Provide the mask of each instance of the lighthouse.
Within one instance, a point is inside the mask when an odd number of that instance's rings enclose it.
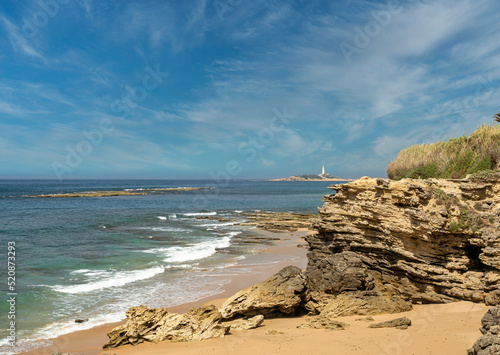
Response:
[[[324,176],[325,174],[325,167],[323,164],[322,169],[322,174],[320,175]]]

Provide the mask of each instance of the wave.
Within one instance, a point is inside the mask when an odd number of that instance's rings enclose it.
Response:
[[[143,230],[147,230],[161,232],[188,232],[192,230],[190,229],[174,227],[145,227],[143,228],[137,228]]]
[[[230,226],[239,224],[241,222],[224,222],[220,223],[212,223],[196,225],[199,227],[207,227],[214,228],[226,226]]]
[[[234,231],[227,233],[227,237],[228,235],[231,239],[232,238],[242,233],[242,231]]]
[[[59,285],[51,286],[49,287],[58,292],[71,294],[86,293],[107,288],[124,286],[124,285],[138,281],[151,278],[158,274],[163,273],[166,269],[162,266],[158,266],[147,269],[131,271],[119,271],[115,272],[103,270],[84,271],[78,270],[77,271],[90,277],[99,277],[99,281],[92,281],[84,284],[72,285]]]
[[[163,220],[177,219],[177,215],[175,214],[171,214],[167,216],[157,216],[158,219]]]
[[[83,323],[75,323],[74,320],[64,322],[57,322],[49,324],[37,331],[36,333],[29,337],[23,337],[22,340],[17,342],[14,348],[8,344],[7,339],[4,341],[0,341],[0,354],[4,354],[3,350],[6,350],[5,354],[15,354],[23,352],[32,351],[41,347],[54,345],[54,344],[46,339],[54,338],[78,331],[86,330],[105,324],[114,323],[120,321],[124,318],[124,312],[114,312],[116,313],[104,314]]]
[[[230,234],[224,237],[209,241],[201,242],[193,245],[182,247],[174,247],[150,249],[144,252],[166,255],[164,256],[168,257],[164,260],[167,262],[176,263],[203,259],[214,255],[217,251],[217,249],[223,249],[229,247],[231,244],[231,239],[233,235]]]
[[[70,274],[78,274],[91,272],[93,270],[87,269],[79,269],[77,270],[71,271]]]
[[[184,213],[181,215],[188,216],[210,216],[217,215],[217,212],[201,212],[199,213]]]

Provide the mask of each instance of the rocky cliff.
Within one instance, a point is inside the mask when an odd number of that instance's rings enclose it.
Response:
[[[496,178],[486,180],[419,180],[407,179],[396,181],[366,177],[351,183],[330,186],[336,193],[324,197],[325,205],[319,209],[321,220],[315,227],[318,233],[307,237],[310,248],[306,273],[308,285],[312,298],[308,305],[309,310],[323,311],[329,308],[337,309],[341,298],[347,298],[352,307],[367,306],[372,309],[373,300],[385,311],[404,309],[410,303],[447,302],[457,300],[469,300],[493,305],[500,304],[500,180]],[[368,309],[368,314],[378,310]]]
[[[497,307],[492,308],[486,313],[481,322],[482,326],[480,329],[481,333],[483,334],[468,351],[468,355],[491,355],[500,353],[500,306],[495,306]]]

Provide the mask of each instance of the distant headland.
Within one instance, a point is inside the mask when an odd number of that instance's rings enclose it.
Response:
[[[322,169],[322,173],[320,174],[308,174],[295,176],[291,176],[286,178],[272,179],[268,181],[354,181],[354,179],[346,179],[335,176],[328,173],[325,173],[325,167],[323,164]]]

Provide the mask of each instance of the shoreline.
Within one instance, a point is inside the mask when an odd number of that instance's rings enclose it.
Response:
[[[336,179],[307,179],[293,178],[295,179],[289,178],[282,178],[278,179],[274,179],[267,180],[265,181],[270,181],[279,182],[277,181],[285,182],[283,181],[290,182],[350,182],[358,180],[356,179],[344,179],[340,178]]]
[[[256,250],[254,254],[247,255],[245,259],[241,260],[236,264],[226,268],[227,271],[235,270],[241,272],[234,275],[229,283],[213,291],[222,291],[195,301],[168,307],[169,311],[173,313],[184,313],[190,308],[202,306],[213,301],[227,298],[243,289],[265,280],[273,275],[286,266],[295,265],[303,269],[307,266],[306,248],[298,248],[297,244],[305,244],[303,238],[308,233],[308,229],[302,228],[293,233],[284,231],[279,233],[261,230],[257,231],[264,236],[281,239],[273,241],[273,245],[264,245]],[[116,327],[125,323],[126,319],[124,313],[124,318],[119,322],[105,324],[85,330],[73,332],[54,338],[46,339],[54,344],[16,354],[23,355],[44,355],[56,352],[76,354],[91,355],[110,353],[116,353],[114,349],[103,350],[102,346],[108,342],[107,333]],[[273,255],[286,255],[290,257],[283,260],[273,261]]]

